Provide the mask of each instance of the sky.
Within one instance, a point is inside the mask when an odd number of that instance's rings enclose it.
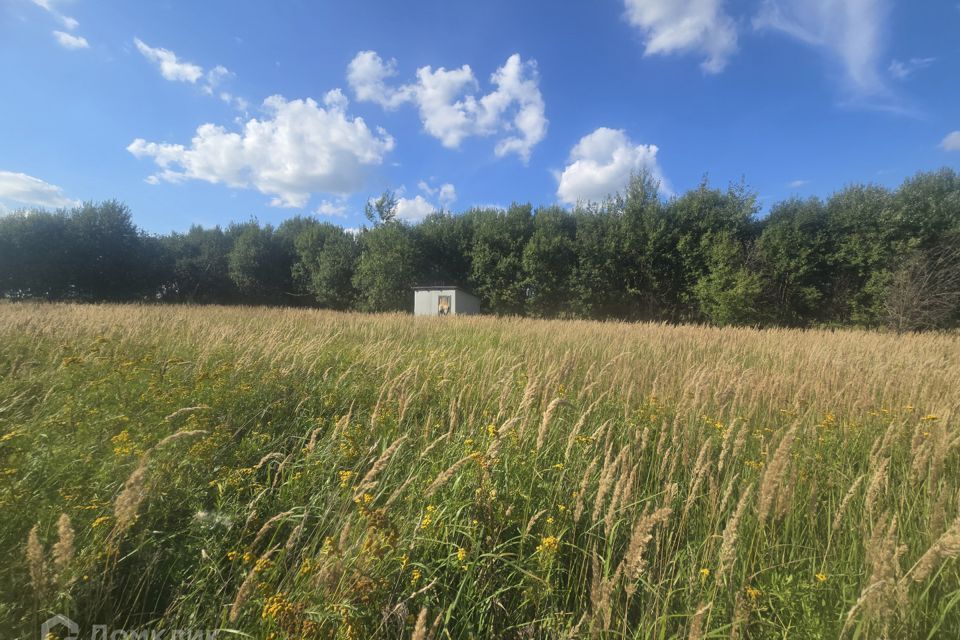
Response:
[[[717,187],[744,180],[764,207],[791,196],[826,196],[848,184],[868,182],[894,187],[918,171],[960,166],[960,4],[955,0],[759,0],[371,1],[0,0],[0,213],[23,208],[55,208],[114,198],[127,203],[137,225],[154,234],[251,219],[275,225],[294,215],[309,215],[351,228],[361,225],[364,203],[388,189],[399,196],[398,216],[413,223],[438,208],[461,212],[475,206],[507,206],[514,202],[568,206],[621,190],[631,172],[649,169],[667,197],[697,186],[705,175]]]

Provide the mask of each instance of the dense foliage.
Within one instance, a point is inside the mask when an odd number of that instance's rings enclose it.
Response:
[[[514,204],[507,209],[472,209],[457,215],[439,211],[414,226],[396,219],[396,199],[388,192],[366,207],[371,226],[354,233],[311,218],[295,217],[274,228],[254,221],[155,237],[138,230],[126,206],[113,201],[56,212],[19,212],[0,218],[0,297],[92,301],[154,300],[175,302],[264,304],[378,311],[411,309],[413,286],[438,284],[462,286],[478,294],[485,312],[551,317],[710,322],[716,324],[798,326],[861,325],[910,330],[956,326],[960,318],[960,177],[952,169],[915,175],[896,190],[853,184],[825,199],[793,199],[772,205],[768,214],[760,217],[756,196],[740,185],[718,190],[705,180],[695,189],[669,199],[662,198],[649,175],[636,175],[621,196],[568,209]]]

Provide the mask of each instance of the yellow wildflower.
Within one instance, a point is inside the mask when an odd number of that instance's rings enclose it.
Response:
[[[340,487],[343,488],[348,487],[352,478],[355,476],[355,472],[351,470],[342,470],[338,472],[340,480]]]
[[[552,554],[557,552],[559,548],[559,538],[555,536],[546,536],[541,539],[541,543],[537,546],[536,551],[538,553]]]
[[[276,619],[285,614],[290,614],[294,609],[293,605],[287,600],[284,593],[277,593],[267,599],[264,605],[261,616],[263,620]]]
[[[130,433],[126,430],[124,430],[111,438],[111,442],[113,443],[113,451],[115,456],[120,457],[130,455],[134,450],[133,444],[131,442]]]
[[[332,537],[326,535],[321,549],[321,553],[327,555],[333,552],[334,548],[333,541]]]
[[[818,582],[824,582],[828,579],[827,575],[821,572],[815,573],[815,577]]]
[[[298,573],[299,576],[307,575],[313,571],[314,566],[310,558],[304,558],[301,564],[301,567]]]
[[[701,568],[699,572],[700,576],[701,576],[701,580],[705,580],[709,577],[711,572],[709,568]]]
[[[421,529],[425,529],[429,528],[433,521],[433,514],[436,508],[432,505],[428,505],[426,508],[426,514],[422,517],[419,528]]]

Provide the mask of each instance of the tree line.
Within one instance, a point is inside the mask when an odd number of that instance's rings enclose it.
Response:
[[[457,214],[440,211],[413,225],[395,219],[396,200],[389,192],[367,205],[368,225],[355,232],[309,217],[294,217],[277,226],[251,221],[164,235],[147,235],[134,224],[130,210],[120,202],[88,203],[66,211],[17,211],[0,218],[0,297],[12,300],[142,301],[305,306],[364,311],[411,311],[414,285],[457,285],[477,294],[485,312],[497,314],[793,327],[850,325],[912,330],[952,328],[960,325],[960,174],[946,168],[913,176],[896,189],[861,184],[849,186],[826,198],[791,199],[774,204],[767,215],[760,215],[756,195],[739,183],[720,190],[704,179],[694,190],[665,199],[648,173],[634,176],[621,194],[571,209],[515,204],[505,209],[476,208]]]

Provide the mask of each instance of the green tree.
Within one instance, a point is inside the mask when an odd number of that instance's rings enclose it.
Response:
[[[471,249],[471,270],[470,279],[474,292],[480,297],[483,307],[495,313],[510,314],[520,314],[526,309],[526,293],[523,275],[523,252],[532,230],[532,207],[528,205],[513,205],[505,211],[493,209],[477,210],[470,213],[474,227],[474,237]]]
[[[203,303],[229,303],[237,300],[239,292],[229,274],[229,256],[233,246],[233,237],[227,234],[218,226],[208,229],[195,225],[186,233],[173,233],[162,239],[172,264],[168,278],[163,290],[163,298],[172,301]]]
[[[712,267],[717,264],[715,246],[719,242],[730,242],[743,247],[750,243],[760,229],[755,219],[757,211],[756,196],[747,190],[744,184],[731,185],[726,191],[710,188],[705,177],[698,188],[672,200],[668,206],[667,216],[671,224],[676,265],[669,277],[670,285],[668,289],[675,300],[671,315],[678,320],[700,318],[699,294],[694,290],[697,284],[710,273]]]
[[[412,229],[416,249],[418,281],[428,285],[444,285],[468,287],[470,274],[470,250],[473,240],[473,230],[471,215],[453,215],[447,212],[433,212]]]
[[[709,269],[697,282],[694,287],[694,293],[699,305],[699,311],[714,324],[723,325],[753,325],[762,323],[761,303],[762,283],[759,275],[748,266],[747,261],[746,249],[732,234],[721,232],[714,236],[709,256]]]
[[[231,225],[227,232],[233,239],[233,244],[228,257],[228,274],[245,302],[261,304],[294,304],[292,274],[293,256],[292,249],[282,236],[278,235],[269,224],[261,227],[256,220],[245,223]]]
[[[67,227],[69,237],[68,260],[73,270],[72,284],[80,299],[102,301],[117,301],[155,297],[159,286],[157,268],[157,256],[148,253],[144,237],[133,222],[129,208],[115,199],[96,204],[88,202],[70,212]]]
[[[756,248],[764,283],[766,307],[772,321],[780,325],[802,326],[818,320],[827,320],[822,311],[822,304],[829,292],[831,271],[829,261],[831,250],[826,209],[820,200],[812,198],[807,200],[792,199],[774,206],[769,215],[763,222],[763,230],[758,238]]]
[[[576,222],[573,216],[558,207],[538,209],[532,220],[532,233],[522,253],[523,285],[525,291],[527,310],[530,315],[544,317],[554,317],[570,311],[571,276],[575,268],[576,256],[575,248]]]
[[[388,221],[371,229],[363,230],[360,237],[361,250],[353,282],[357,295],[358,308],[365,311],[412,311],[413,295],[411,287],[415,285],[415,247],[409,228],[401,222]]]
[[[0,217],[0,295],[16,299],[27,298],[64,299],[75,295],[73,281],[76,266],[68,215],[65,210],[55,212],[37,211],[18,211]]]
[[[579,206],[574,210],[575,236],[573,243],[574,263],[569,279],[569,295],[573,312],[580,317],[597,318],[628,317],[629,309],[626,299],[624,253],[621,229],[621,216],[606,203],[595,205]]]
[[[899,217],[893,206],[892,194],[885,188],[875,186],[853,185],[831,196],[827,202],[827,232],[832,244],[832,251],[828,259],[832,274],[830,292],[826,307],[829,317],[840,324],[852,323],[873,326],[882,322],[884,297],[894,266],[894,248],[899,243],[900,231],[897,221]]]
[[[352,280],[355,273],[360,252],[359,244],[354,236],[338,226],[327,223],[317,223],[302,230],[296,237],[294,241],[296,260],[293,266],[294,279],[302,290],[306,290],[321,307],[336,309],[347,309],[353,304],[356,294]]]
[[[679,316],[681,307],[680,296],[682,283],[683,267],[677,248],[678,217],[665,206],[660,196],[660,184],[647,169],[631,177],[623,196],[617,198],[611,203],[620,213],[620,235],[622,248],[618,259],[621,265],[625,299],[625,317],[633,319],[673,319]]]
[[[364,210],[365,216],[373,225],[383,224],[392,221],[396,216],[398,205],[398,200],[394,192],[387,190],[380,197],[375,200],[367,202]]]

